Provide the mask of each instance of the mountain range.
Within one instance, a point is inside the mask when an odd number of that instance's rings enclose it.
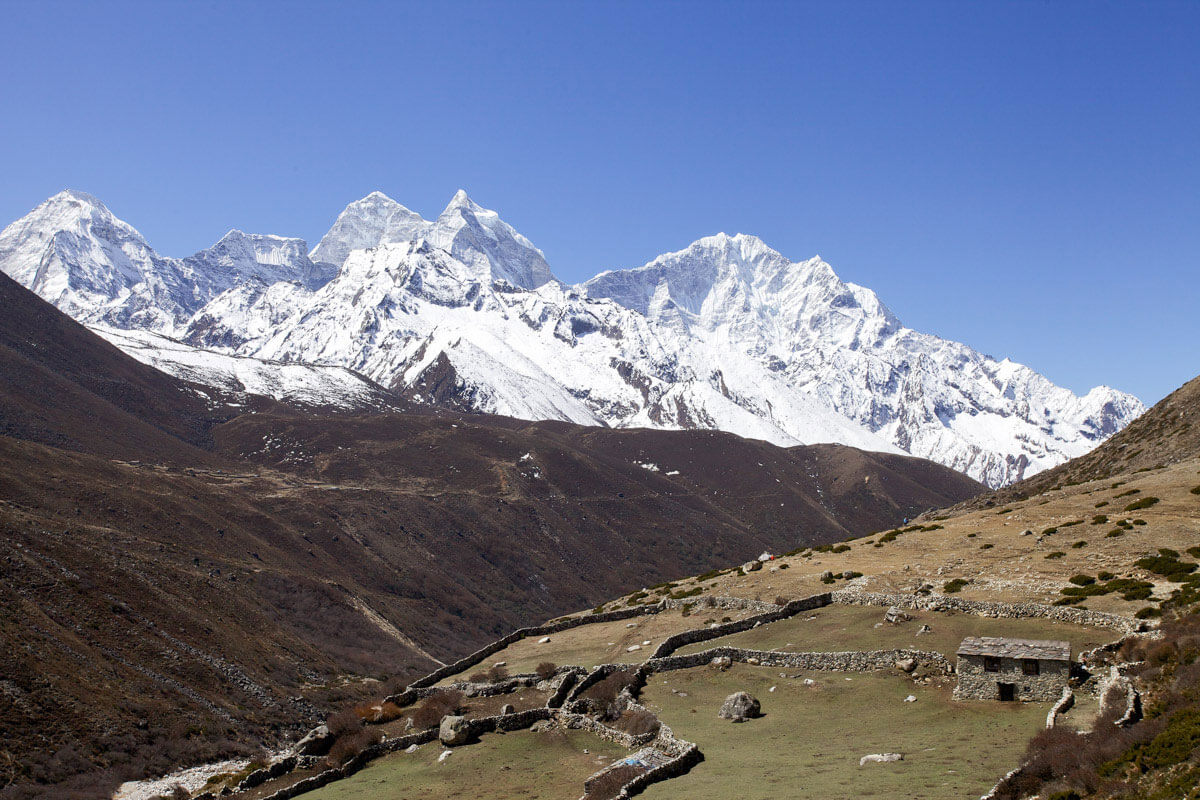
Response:
[[[907,329],[870,289],[842,281],[819,256],[795,263],[753,236],[716,234],[634,269],[607,271],[577,286],[556,280],[540,249],[461,190],[432,222],[378,192],[348,205],[311,253],[303,240],[231,231],[211,248],[182,259],[162,257],[130,226],[90,195],[65,190],[0,232],[0,269],[136,358],[194,382],[317,405],[351,408],[397,396],[412,403],[535,420],[557,420],[611,428],[715,429],[784,446],[829,442],[932,459],[996,488],[1086,453],[1145,410],[1137,398],[1104,386],[1078,396],[1023,365],[986,356],[962,344]]]

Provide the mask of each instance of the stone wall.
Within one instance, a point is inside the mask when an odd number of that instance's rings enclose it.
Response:
[[[682,647],[699,642],[707,641],[750,629],[760,625],[788,618],[803,612],[831,604],[830,593],[823,593],[789,602],[783,606],[761,604],[771,609],[763,613],[740,620],[709,627],[690,630],[669,636],[660,643],[651,656],[651,660],[665,657]]]
[[[998,671],[986,671],[984,656],[958,656],[957,667],[958,680],[953,697],[959,700],[1000,700],[998,683],[1011,684],[1015,687],[1015,699],[1021,701],[1053,701],[1059,698],[1070,677],[1070,662],[1039,659],[1039,675],[1024,675],[1022,664],[1024,660],[1005,657],[999,659],[1000,667]]]
[[[1055,727],[1058,716],[1073,707],[1075,700],[1075,696],[1069,686],[1063,688],[1061,697],[1049,711],[1046,720],[1046,728],[1049,729]]]
[[[434,671],[410,684],[409,688],[418,688],[431,686],[444,678],[457,674],[478,664],[497,652],[524,638],[536,636],[541,637],[584,625],[622,620],[644,615],[659,613],[667,608],[662,602],[656,604],[640,606],[595,614],[570,617],[561,619],[538,626],[518,629],[465,657]]]
[[[895,606],[917,610],[944,611],[954,611],[996,618],[1040,618],[1095,627],[1104,627],[1118,630],[1126,634],[1144,630],[1150,626],[1144,621],[1108,613],[1062,606],[1050,606],[1034,603],[1004,603],[985,601],[975,601],[941,594],[921,595],[873,593],[852,589],[844,589],[832,592],[832,602],[849,605]]]
[[[894,669],[898,661],[911,658],[920,667],[932,668],[947,673],[951,671],[952,665],[944,656],[937,652],[905,649],[835,652],[797,652],[765,651],[723,646],[691,654],[654,659],[647,662],[646,666],[657,672],[704,666],[717,657],[727,657],[736,662],[804,670],[862,672]]]

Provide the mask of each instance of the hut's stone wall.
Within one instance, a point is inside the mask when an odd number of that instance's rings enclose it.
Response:
[[[1001,684],[1013,685],[1014,694],[1012,699],[1022,701],[1057,701],[1068,684],[1070,672],[1070,662],[1044,659],[1038,659],[1039,675],[1026,675],[1023,668],[1024,659],[1001,657],[996,659],[999,663],[999,671],[989,671],[985,669],[985,656],[959,655],[956,668],[958,680],[954,695],[959,700],[1001,700]]]

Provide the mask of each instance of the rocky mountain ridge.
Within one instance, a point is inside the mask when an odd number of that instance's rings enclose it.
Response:
[[[634,269],[605,272],[577,287],[556,281],[543,255],[528,239],[460,191],[432,223],[378,192],[349,205],[309,256],[295,240],[232,233],[211,249],[182,260],[159,257],[136,231],[87,194],[62,192],[0,233],[0,268],[79,320],[119,329],[154,331],[194,347],[227,355],[348,368],[416,402],[529,419],[553,419],[613,427],[722,430],[783,445],[825,442],[931,458],[996,488],[1089,451],[1145,410],[1137,398],[1102,386],[1079,398],[1023,365],[990,358],[964,345],[907,329],[870,289],[842,281],[820,257],[794,263],[754,236],[718,234]],[[172,349],[147,360],[178,375]]]

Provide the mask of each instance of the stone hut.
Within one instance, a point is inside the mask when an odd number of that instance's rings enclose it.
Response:
[[[957,684],[954,695],[957,700],[1051,701],[1058,700],[1068,682],[1070,671],[1070,643],[1065,641],[1033,640],[1000,637],[966,637],[957,650]]]

